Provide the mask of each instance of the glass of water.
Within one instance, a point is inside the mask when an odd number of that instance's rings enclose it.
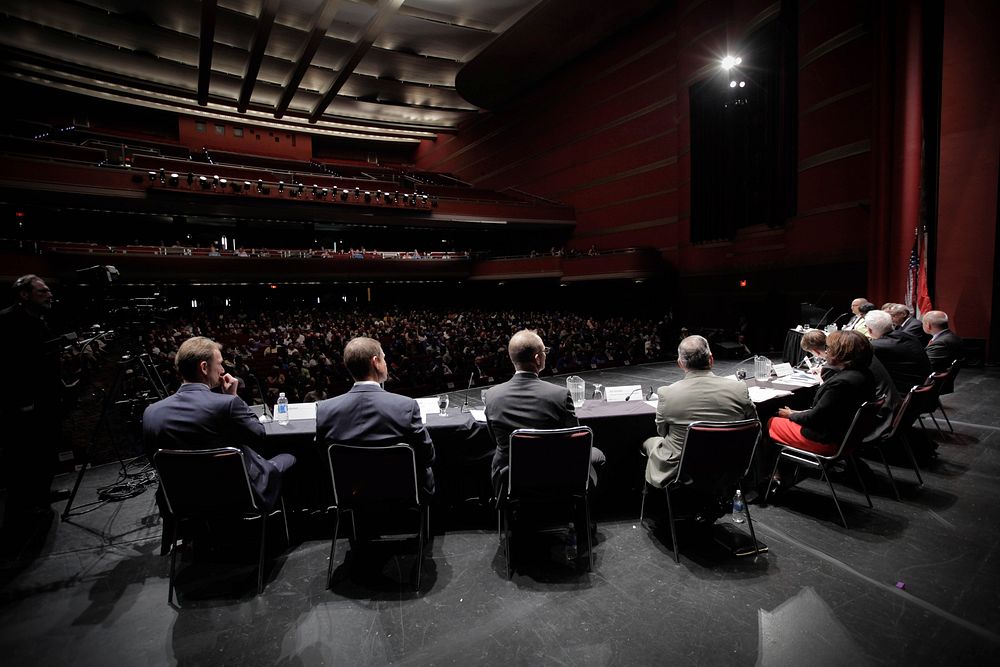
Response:
[[[481,401],[483,405],[484,409],[486,406],[486,396],[488,389],[482,389],[480,393]]]
[[[439,415],[443,417],[447,416],[447,411],[449,404],[449,396],[446,394],[442,394],[437,397],[437,402],[439,410]]]

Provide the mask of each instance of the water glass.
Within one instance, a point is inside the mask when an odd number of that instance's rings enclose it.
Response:
[[[484,409],[486,406],[486,396],[488,389],[482,389],[480,393],[481,401],[483,405]]]
[[[443,417],[447,416],[447,411],[449,403],[449,396],[446,394],[442,394],[437,397],[437,399],[439,410],[439,415]]]
[[[579,408],[583,406],[585,402],[585,381],[581,378],[577,376],[569,376],[566,381],[566,386],[570,393],[575,408]]]

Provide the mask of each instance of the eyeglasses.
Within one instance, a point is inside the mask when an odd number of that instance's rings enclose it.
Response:
[[[543,347],[543,350],[542,350],[545,355],[547,355],[550,353],[551,347],[545,346],[547,347]]]

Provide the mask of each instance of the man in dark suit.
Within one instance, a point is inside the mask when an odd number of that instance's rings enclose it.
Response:
[[[953,361],[964,357],[962,339],[951,331],[949,327],[949,317],[944,311],[935,310],[925,313],[923,321],[923,329],[931,337],[925,349],[934,372],[947,370]]]
[[[355,383],[347,393],[317,403],[317,442],[325,446],[336,443],[363,446],[385,446],[404,442],[413,448],[418,468],[423,470],[423,492],[433,494],[435,485],[432,466],[435,458],[434,446],[421,417],[419,404],[413,399],[386,391],[379,385],[389,377],[384,354],[379,342],[371,338],[359,337],[348,341],[343,353],[344,362]]]
[[[540,380],[537,374],[544,369],[548,350],[536,332],[528,330],[520,330],[509,340],[508,353],[515,370],[514,376],[507,382],[491,388],[486,395],[486,418],[497,448],[493,458],[491,478],[499,497],[505,480],[509,462],[509,442],[511,433],[519,428],[550,429],[573,427],[579,424],[569,390]],[[606,460],[604,454],[594,446],[591,455],[591,483],[596,484],[597,479],[595,466],[602,466]]]
[[[931,366],[923,347],[917,339],[898,330],[894,330],[891,316],[882,310],[870,311],[866,316],[866,324],[872,337],[871,343],[875,355],[889,373],[900,395],[906,395],[912,386],[923,384],[931,372]]]
[[[272,508],[280,495],[282,474],[297,461],[291,454],[280,454],[271,459],[265,459],[248,446],[263,441],[265,434],[263,426],[244,401],[237,396],[238,380],[226,372],[222,364],[221,345],[205,337],[193,337],[182,343],[175,357],[175,365],[184,382],[176,393],[146,408],[142,422],[144,444],[150,456],[160,449],[198,450],[222,447],[237,447],[241,449],[252,488],[263,508]]]
[[[890,315],[895,329],[918,339],[924,346],[928,343],[931,337],[924,332],[922,321],[912,316],[910,308],[902,304],[891,304],[887,311]]]

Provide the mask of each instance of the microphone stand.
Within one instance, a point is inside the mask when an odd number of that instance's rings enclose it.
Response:
[[[470,374],[470,378],[464,400],[461,410],[462,413],[468,413],[472,410],[469,405],[469,393],[472,387],[475,375],[474,369]]]
[[[630,394],[625,397],[624,402],[628,402],[633,395],[634,395],[636,391],[643,391],[643,387],[641,386],[632,391]],[[646,394],[644,392],[643,397],[645,398]]]

